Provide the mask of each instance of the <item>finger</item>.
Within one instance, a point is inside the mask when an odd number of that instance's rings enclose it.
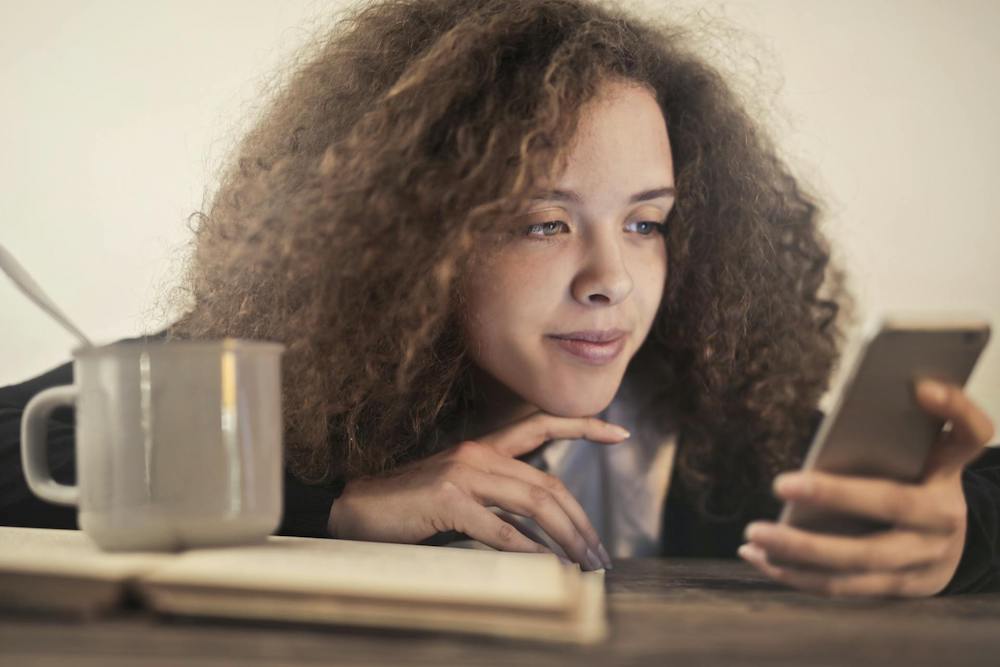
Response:
[[[595,529],[585,511],[578,501],[558,477],[544,472],[524,462],[499,456],[488,458],[484,465],[487,472],[521,479],[526,482],[546,489],[557,501],[591,548],[599,552],[605,550]]]
[[[535,522],[513,513],[498,507],[489,507],[490,511],[494,512],[502,520],[512,524],[522,533],[530,539],[538,543],[551,549],[553,544],[552,540]],[[571,564],[575,561],[559,556],[567,564]]]
[[[953,431],[963,439],[979,445],[989,444],[995,434],[995,428],[990,418],[976,403],[972,401],[964,390],[957,385],[929,380],[923,380],[917,384],[917,398],[922,408],[934,415],[953,421]]]
[[[473,471],[468,474],[469,491],[473,498],[484,505],[499,507],[515,514],[535,520],[544,532],[559,544],[565,553],[587,570],[600,569],[603,565],[594,552],[590,550],[587,542],[558,502],[545,488],[511,477]]]
[[[820,572],[785,565],[777,566],[769,561],[769,554],[756,546],[747,544],[740,547],[738,554],[766,575],[775,580],[795,588],[832,597],[878,596],[895,597],[913,597],[927,595],[930,590],[924,579],[929,569],[922,568],[906,571],[850,573]]]
[[[959,474],[968,463],[981,453],[982,447],[990,442],[995,434],[994,425],[986,413],[974,403],[962,389],[955,385],[923,379],[916,387],[917,400],[922,409],[931,414],[951,422],[951,430],[937,441],[929,456],[924,473],[924,478],[943,477]]]
[[[963,441],[963,436],[957,435],[953,429],[941,433],[929,451],[920,478],[922,482],[929,483],[959,477],[963,469],[983,452],[984,446]]]
[[[588,545],[599,557],[603,566],[608,569],[613,569],[611,558],[581,505],[558,477],[546,473],[521,460],[510,458],[499,453],[489,445],[475,441],[465,441],[456,446],[449,455],[453,469],[458,464],[461,469],[451,471],[460,477],[467,470],[473,467],[485,472],[519,479],[530,484],[544,488],[553,496],[572,521],[577,531],[582,534]]]
[[[599,443],[614,444],[620,442],[629,437],[629,432],[621,427],[594,417],[570,418],[559,417],[543,412],[538,412],[522,420],[482,437],[476,440],[490,445],[498,452],[510,457],[516,457],[529,453],[548,440],[585,438]]]
[[[498,550],[531,553],[554,553],[548,548],[529,539],[514,526],[500,518],[467,495],[463,495],[450,505],[451,517],[451,528]]]
[[[820,534],[770,522],[755,522],[748,525],[745,534],[752,544],[761,547],[773,560],[837,571],[890,571],[931,564],[944,557],[948,541],[940,536],[905,530],[889,530],[865,536],[851,537]]]
[[[783,473],[775,478],[774,487],[775,493],[785,500],[799,502],[851,515],[875,519],[895,525],[945,533],[950,533],[956,528],[955,519],[948,506],[934,502],[932,497],[923,486],[881,479],[843,476],[812,470],[789,473]]]

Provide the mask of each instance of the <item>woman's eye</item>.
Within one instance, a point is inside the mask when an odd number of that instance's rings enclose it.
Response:
[[[567,227],[566,223],[559,221],[548,221],[527,226],[527,235],[535,238],[539,238],[555,236],[560,226]],[[666,224],[662,222],[652,221],[639,221],[631,224],[638,227],[637,232],[640,236],[651,236],[656,232],[666,235]]]
[[[549,221],[546,222],[529,225],[527,229],[529,235],[537,236],[537,234],[532,234],[533,230],[542,230],[542,236],[552,236],[553,234],[547,234],[545,230],[554,231],[561,225],[565,226],[565,223],[561,221]]]
[[[638,232],[644,236],[649,236],[658,231],[659,232],[664,235],[666,234],[666,224],[664,223],[652,221],[639,221],[632,224],[639,226],[645,226]]]

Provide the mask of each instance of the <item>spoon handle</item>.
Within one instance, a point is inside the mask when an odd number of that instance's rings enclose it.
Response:
[[[91,342],[59,309],[36,283],[9,251],[0,243],[0,267],[26,296],[42,309],[55,319],[88,347],[94,347]]]

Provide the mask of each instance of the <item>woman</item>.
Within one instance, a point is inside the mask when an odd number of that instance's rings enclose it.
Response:
[[[770,576],[799,588],[830,594],[919,596],[997,587],[1000,478],[996,462],[961,473],[994,432],[986,416],[955,386],[936,404],[921,387],[921,406],[954,422],[921,485],[816,475],[785,477],[775,497],[770,484],[776,472],[797,466],[819,416],[816,408],[838,356],[849,300],[817,224],[818,210],[722,78],[691,51],[683,31],[580,0],[407,0],[366,4],[322,36],[239,147],[194,235],[193,254],[180,296],[183,316],[163,333],[167,338],[240,337],[283,341],[288,497],[281,532],[400,542],[444,541],[458,532],[494,548],[523,551],[555,550],[588,569],[611,566],[611,557],[648,554],[733,556],[749,521],[774,515],[780,498],[810,501],[891,521],[895,529],[868,538],[819,536],[757,520],[739,553]],[[11,407],[63,373],[15,387]],[[802,563],[777,569],[768,555]]]

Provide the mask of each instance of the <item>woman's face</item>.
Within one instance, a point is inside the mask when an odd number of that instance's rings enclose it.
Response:
[[[634,84],[610,81],[583,113],[565,172],[550,183],[541,184],[529,213],[519,221],[498,252],[474,266],[466,284],[468,301],[464,333],[485,390],[511,419],[539,410],[566,417],[592,416],[603,410],[615,396],[628,364],[648,334],[664,293],[668,264],[663,224],[673,203],[673,165],[665,121],[652,93]],[[620,353],[603,363],[589,362],[564,348],[553,336],[581,330],[624,330]]]

